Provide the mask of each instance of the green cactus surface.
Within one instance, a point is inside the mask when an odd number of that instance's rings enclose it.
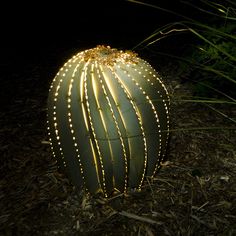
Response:
[[[105,197],[111,196],[116,192],[126,192],[130,189],[140,189],[146,175],[152,177],[160,166],[165,154],[169,133],[169,98],[167,90],[156,71],[145,61],[132,52],[113,49],[108,46],[99,46],[88,50],[80,52],[65,63],[53,80],[49,91],[48,102],[48,131],[53,155],[57,160],[60,167],[64,169],[73,184],[78,187],[84,186],[92,194],[101,193]]]

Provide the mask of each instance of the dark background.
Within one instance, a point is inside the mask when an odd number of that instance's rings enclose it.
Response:
[[[146,6],[122,0],[118,1],[78,1],[77,2],[63,1],[46,2],[42,1],[20,2],[8,2],[1,6],[2,14],[0,14],[1,33],[0,40],[0,68],[1,74],[0,79],[1,109],[3,113],[8,110],[12,110],[11,104],[15,105],[15,101],[35,97],[35,94],[39,94],[38,96],[46,106],[46,97],[42,97],[42,92],[48,91],[51,82],[60,67],[70,58],[79,51],[95,47],[100,44],[110,45],[112,47],[120,49],[131,49],[151,34],[156,29],[168,23],[183,19],[173,14],[169,13]],[[174,1],[170,0],[154,1],[146,1],[146,2],[186,15],[194,16],[194,14],[178,0]],[[169,40],[165,40],[158,42],[155,46],[157,50],[169,50],[172,54],[175,50],[179,50],[184,43],[182,37],[178,42],[174,37]],[[164,63],[168,63],[160,57],[151,61],[151,53],[136,50],[140,56],[147,60],[157,69]],[[6,117],[10,115],[5,114]]]
[[[175,16],[143,5],[128,2],[128,1],[121,0],[119,1],[90,1],[64,2],[60,1],[48,3],[34,1],[26,4],[9,2],[7,6],[2,7],[3,14],[1,17],[2,28],[1,47],[2,54],[1,59],[13,62],[19,63],[31,61],[38,61],[47,60],[47,55],[53,52],[62,53],[65,57],[69,57],[73,53],[86,48],[94,47],[99,44],[104,44],[121,49],[130,49],[145,38],[149,36],[155,29],[168,23],[179,19]],[[166,0],[164,1],[153,1],[153,4],[176,11],[185,12],[184,6],[177,1]]]

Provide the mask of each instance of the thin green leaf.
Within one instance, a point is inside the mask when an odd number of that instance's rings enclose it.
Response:
[[[214,13],[211,11],[203,9],[204,8],[197,7],[197,5],[192,4],[186,1],[180,1],[183,2],[185,4],[190,6],[200,11],[201,12],[203,12],[207,14],[215,16],[221,18],[229,20],[236,20],[236,18],[234,17],[229,17],[227,13],[228,9],[224,8],[225,7],[221,5],[225,10],[225,14],[227,15],[222,15]],[[216,8],[219,12],[219,9],[215,7],[213,8]]]
[[[231,60],[236,61],[236,58],[227,52],[216,45],[207,39],[202,35],[200,34],[195,30],[191,28],[189,28],[190,31],[196,35],[201,39],[210,45],[215,48],[223,54],[230,58]]]
[[[170,129],[169,132],[176,132],[191,131],[196,131],[207,130],[211,131],[212,129],[212,131],[217,130],[215,131],[220,130],[236,130],[236,127],[232,126],[233,127],[226,127],[222,126],[220,127],[216,127],[212,126],[214,127],[190,127],[184,128]],[[164,130],[163,132],[165,132]]]
[[[228,116],[224,113],[213,107],[207,104],[204,104],[211,109],[225,118],[235,123],[236,123],[236,120],[235,120],[232,118]]]
[[[220,71],[213,68],[209,66],[203,66],[203,68],[204,70],[212,72],[230,81],[236,84],[236,80],[233,79],[229,76],[225,74]]]
[[[173,101],[178,102],[184,102],[199,103],[204,103],[219,104],[229,104],[236,105],[236,103],[235,102],[231,102],[222,100],[205,100],[189,99],[177,99],[173,98]]]

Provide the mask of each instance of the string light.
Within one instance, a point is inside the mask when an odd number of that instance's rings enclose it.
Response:
[[[109,197],[116,192],[126,192],[132,189],[141,190],[145,176],[153,176],[160,167],[163,160],[169,137],[169,113],[170,99],[166,88],[161,78],[151,65],[139,57],[134,52],[117,50],[107,46],[100,45],[94,48],[80,52],[67,61],[58,72],[54,78],[49,89],[47,129],[53,155],[67,172],[75,185],[79,187],[84,184],[88,191],[95,194],[102,193],[104,197]]]

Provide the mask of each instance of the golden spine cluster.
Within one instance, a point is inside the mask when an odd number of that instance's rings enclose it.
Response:
[[[115,192],[125,192],[129,189],[141,189],[145,176],[153,177],[160,165],[166,150],[169,133],[169,110],[170,100],[165,86],[154,69],[145,61],[132,52],[125,52],[103,46],[98,47],[81,52],[76,55],[64,64],[53,80],[49,91],[48,104],[48,130],[53,156],[57,159],[60,166],[68,173],[69,177],[76,186],[81,187],[83,184],[90,193],[102,193],[105,197],[109,197]]]

